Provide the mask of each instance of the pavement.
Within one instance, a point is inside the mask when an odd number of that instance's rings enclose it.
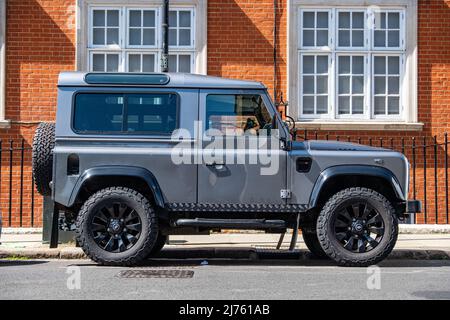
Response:
[[[180,259],[187,258],[251,259],[278,258],[289,258],[307,260],[311,257],[300,235],[296,249],[293,253],[287,251],[290,240],[290,234],[286,235],[280,252],[275,250],[280,236],[276,234],[252,233],[220,233],[222,234],[183,236],[170,236],[170,241],[158,257],[163,258]],[[2,235],[0,249],[0,259],[82,259],[86,258],[80,247],[76,248],[74,243],[62,244],[56,249],[49,249],[47,245],[42,244],[42,233],[26,234],[14,234],[8,233]],[[399,237],[396,247],[388,259],[439,260],[450,260],[450,233],[446,234],[441,233],[417,234],[401,233]]]
[[[0,260],[0,299],[11,300],[33,299],[84,300],[100,300],[107,299],[116,301],[141,299],[164,300],[223,300],[230,304],[236,299],[245,300],[314,300],[319,299],[380,300],[450,299],[450,261],[386,260],[377,267],[365,268],[349,268],[337,267],[327,261],[214,259],[206,261],[201,259],[152,259],[139,268],[101,267],[87,260],[14,260],[8,261]]]

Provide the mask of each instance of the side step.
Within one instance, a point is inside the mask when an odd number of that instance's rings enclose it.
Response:
[[[197,218],[195,219],[180,219],[175,221],[175,226],[192,227],[216,228],[227,229],[286,229],[287,225],[285,221],[281,220],[252,219],[207,219]]]

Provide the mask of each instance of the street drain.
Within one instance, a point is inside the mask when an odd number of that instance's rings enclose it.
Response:
[[[195,272],[191,270],[164,270],[158,269],[160,270],[129,270],[121,271],[117,276],[121,278],[192,278]]]

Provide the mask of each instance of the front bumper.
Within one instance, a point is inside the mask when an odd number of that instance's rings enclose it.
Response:
[[[422,205],[421,201],[415,200],[410,200],[406,202],[405,205],[406,214],[411,214],[420,213],[422,210]]]

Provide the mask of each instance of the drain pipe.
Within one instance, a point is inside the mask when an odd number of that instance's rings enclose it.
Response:
[[[161,71],[165,73],[169,72],[169,0],[164,0],[163,4],[162,21],[162,48],[161,67]]]

